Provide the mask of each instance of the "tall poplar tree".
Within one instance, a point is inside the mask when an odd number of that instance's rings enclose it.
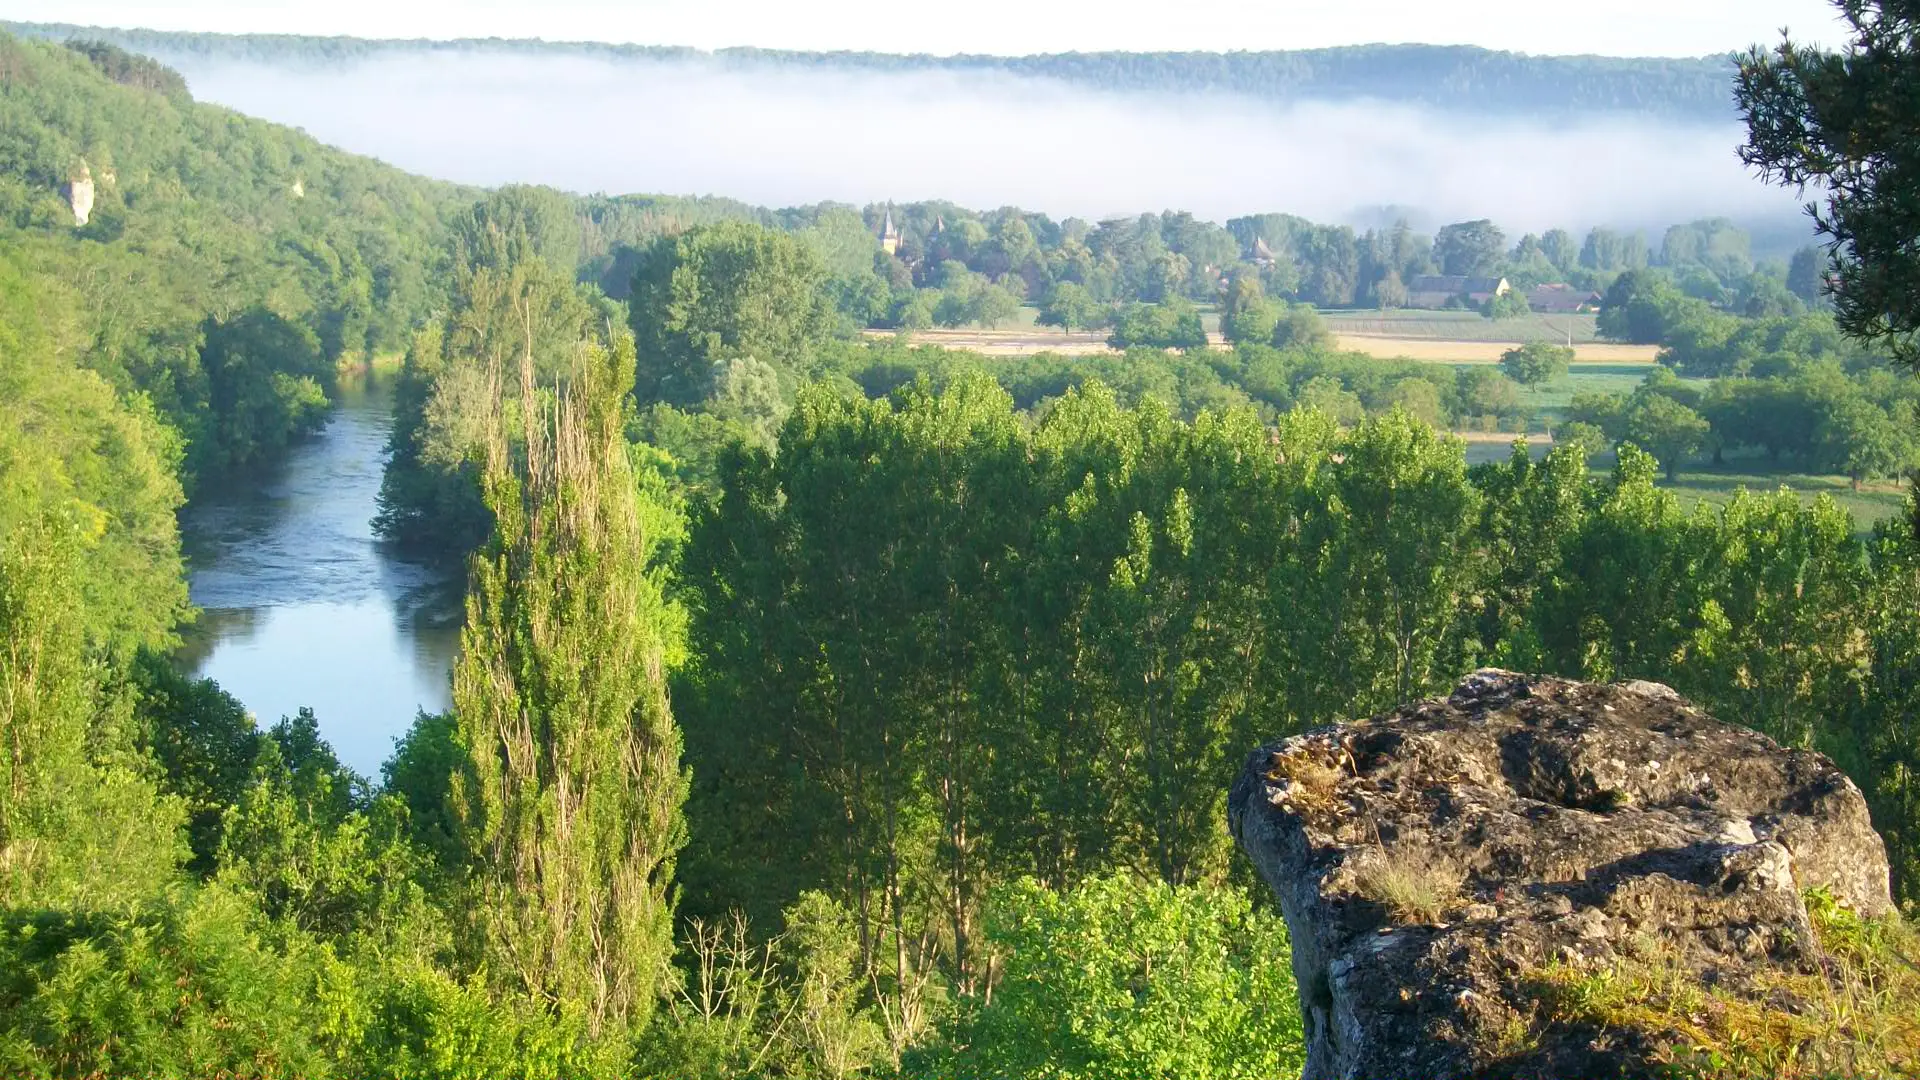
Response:
[[[688,786],[680,734],[669,709],[665,675],[683,647],[683,617],[667,596],[661,549],[679,524],[661,494],[637,482],[622,431],[631,349],[587,346],[571,382],[558,392],[536,391],[531,356],[521,357],[519,406],[511,417],[496,388],[483,487],[496,524],[491,544],[473,561],[462,647],[453,678],[459,742],[470,758],[470,773],[455,779],[453,803],[472,872],[471,923],[474,945],[494,979],[587,1019],[593,1029],[644,1022],[670,973],[673,946],[671,874],[686,835],[682,809]],[[516,418],[522,432],[517,447],[506,429]]]

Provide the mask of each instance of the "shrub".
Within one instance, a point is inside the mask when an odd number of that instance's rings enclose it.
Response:
[[[995,891],[987,910],[990,950],[1006,957],[1004,971],[990,997],[969,1003],[932,1049],[909,1055],[903,1075],[944,1080],[1040,1076],[1061,1080],[1119,1077],[1206,1080],[1298,1074],[1305,1053],[1284,925],[1274,915],[1256,912],[1242,891],[1206,885],[1178,888],[1125,875],[1089,881],[1066,892],[1051,891],[1031,880]]]
[[[11,912],[0,918],[0,1072],[10,1077],[129,1076],[319,1077],[333,1074],[315,1041],[302,990],[311,966],[303,957],[277,955],[254,933],[258,918],[241,899],[222,889],[207,889],[173,897],[143,914]]]

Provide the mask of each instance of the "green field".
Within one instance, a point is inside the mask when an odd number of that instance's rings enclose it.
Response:
[[[1763,458],[1735,455],[1719,467],[1702,461],[1680,471],[1677,481],[1659,485],[1674,490],[1683,505],[1724,505],[1741,487],[1756,493],[1770,492],[1786,486],[1808,501],[1819,495],[1828,495],[1853,516],[1863,535],[1878,522],[1904,512],[1906,489],[1893,485],[1870,485],[1856,493],[1846,477],[1771,469]],[[1536,433],[1560,426],[1572,397],[1580,392],[1631,393],[1646,376],[1644,365],[1584,365],[1550,384],[1525,390],[1525,399],[1536,415],[1529,429]],[[1500,440],[1470,442],[1465,450],[1469,464],[1504,461],[1510,453],[1510,442]],[[1598,460],[1598,471],[1605,472],[1612,468],[1610,456]],[[1545,445],[1535,445],[1535,455],[1545,453]]]
[[[1631,393],[1641,385],[1651,369],[1641,365],[1582,364],[1574,368],[1567,374],[1548,383],[1523,389],[1525,399],[1538,415],[1559,421],[1573,398],[1578,393]]]
[[[1564,420],[1566,411],[1575,395],[1583,393],[1630,394],[1643,382],[1650,370],[1646,365],[1593,363],[1577,365],[1560,378],[1538,386],[1522,388],[1522,399],[1535,416],[1530,430],[1547,431]],[[1483,369],[1484,365],[1455,363],[1449,366],[1461,369]],[[1684,380],[1704,388],[1707,381]]]
[[[1695,468],[1681,470],[1677,483],[1660,485],[1675,491],[1683,505],[1691,506],[1697,504],[1724,505],[1741,488],[1757,493],[1771,492],[1785,486],[1809,503],[1818,495],[1827,495],[1852,515],[1863,535],[1879,521],[1899,515],[1904,510],[1905,490],[1893,485],[1871,485],[1856,493],[1845,477],[1786,472],[1740,471],[1754,463],[1748,462],[1719,467],[1703,464]]]
[[[1829,496],[1854,518],[1859,534],[1865,537],[1877,523],[1904,514],[1907,489],[1887,484],[1869,485],[1856,493],[1846,477],[1787,471],[1766,471],[1758,461],[1733,461],[1722,467],[1703,462],[1681,470],[1676,481],[1670,483],[1661,478],[1658,486],[1673,491],[1684,508],[1704,504],[1717,507],[1726,504],[1742,488],[1754,494],[1770,493],[1786,486],[1807,503],[1821,495]],[[1507,461],[1511,453],[1511,442],[1481,440],[1468,443],[1464,454],[1469,465]],[[1609,453],[1594,459],[1594,473],[1603,477],[1611,472],[1613,459]],[[1548,448],[1544,442],[1532,445],[1533,455],[1538,459]]]
[[[1599,341],[1595,316],[1591,314],[1563,316],[1536,315],[1512,320],[1492,321],[1472,311],[1359,310],[1322,312],[1322,317],[1333,333],[1451,341],[1496,342],[1523,342],[1535,340],[1566,342],[1570,328],[1574,344],[1590,344]]]

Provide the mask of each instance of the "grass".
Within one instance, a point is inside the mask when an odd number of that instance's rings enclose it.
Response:
[[[1291,782],[1287,794],[1291,802],[1304,809],[1323,810],[1333,807],[1339,783],[1345,774],[1337,763],[1326,761],[1303,751],[1296,751],[1289,754],[1274,753],[1270,760],[1267,780],[1275,782],[1283,780]]]
[[[1400,359],[1439,363],[1497,364],[1505,351],[1516,346],[1514,341],[1466,341],[1345,334],[1336,335],[1337,346],[1346,351],[1362,353],[1377,359]],[[1627,364],[1650,366],[1656,361],[1659,347],[1651,346],[1590,343],[1576,346],[1576,363]]]
[[[1396,920],[1407,923],[1439,923],[1445,913],[1459,898],[1466,874],[1459,866],[1444,856],[1421,847],[1379,848],[1368,858],[1355,877],[1355,888],[1360,895],[1382,905]]]
[[[1880,521],[1903,513],[1907,489],[1898,485],[1868,485],[1856,493],[1847,478],[1840,476],[1749,469],[1762,463],[1750,460],[1723,467],[1702,466],[1695,469],[1681,469],[1675,482],[1660,485],[1674,491],[1684,507],[1705,503],[1717,507],[1728,503],[1741,488],[1756,493],[1770,492],[1785,486],[1808,502],[1821,495],[1827,495],[1852,516],[1863,535]]]
[[[1546,383],[1523,389],[1526,402],[1536,413],[1553,414],[1556,420],[1562,416],[1576,393],[1631,393],[1641,385],[1651,369],[1643,365],[1594,363],[1575,366],[1565,375]],[[1696,381],[1703,388],[1707,381]]]
[[[1746,994],[1707,984],[1669,952],[1650,940],[1639,956],[1597,972],[1557,964],[1535,973],[1529,982],[1539,1002],[1535,1025],[1589,1024],[1648,1032],[1672,1047],[1664,1062],[1674,1076],[1714,1080],[1809,1079],[1819,1077],[1920,1077],[1920,966],[1920,935],[1896,917],[1866,920],[1836,904],[1829,894],[1815,890],[1806,899],[1823,963],[1818,973],[1766,972]]]

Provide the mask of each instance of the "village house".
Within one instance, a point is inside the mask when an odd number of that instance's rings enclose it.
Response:
[[[1456,300],[1468,306],[1479,306],[1498,296],[1504,296],[1511,292],[1511,285],[1506,278],[1474,277],[1459,275],[1425,275],[1414,277],[1408,282],[1406,308],[1436,310],[1446,308]]]
[[[1589,290],[1578,289],[1567,284],[1543,284],[1532,289],[1528,295],[1529,306],[1535,313],[1560,315],[1581,313],[1597,309],[1603,300],[1599,293]]]

